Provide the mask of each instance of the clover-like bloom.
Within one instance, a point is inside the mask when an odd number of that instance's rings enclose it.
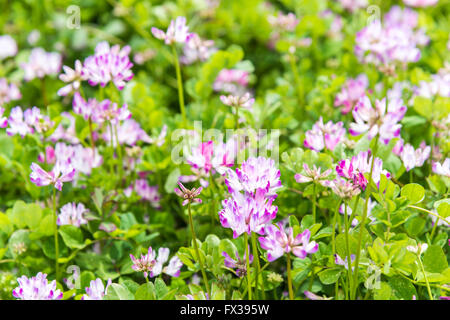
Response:
[[[440,175],[448,177],[450,177],[450,158],[446,158],[444,162],[442,164],[438,162],[433,162],[432,165],[432,171],[437,174]]]
[[[41,133],[48,131],[52,128],[54,124],[50,119],[48,116],[41,114],[40,109],[35,106],[33,107],[28,109],[24,111],[24,118],[26,123],[34,128],[36,132]]]
[[[295,178],[296,182],[300,183],[304,183],[313,182],[320,183],[324,180],[332,173],[331,169],[326,170],[323,172],[321,172],[321,167],[317,168],[316,165],[313,165],[313,169],[309,168],[308,164],[304,163],[303,166],[304,170],[304,174],[300,174],[300,173],[295,174]]]
[[[152,26],[151,32],[157,39],[164,40],[166,45],[171,45],[175,43],[186,43],[193,34],[188,32],[189,28],[186,24],[186,18],[179,15],[175,20],[171,20],[170,24],[166,32]]]
[[[133,263],[132,268],[134,270],[138,272],[142,272],[144,273],[144,277],[147,278],[149,273],[152,271],[157,262],[155,258],[155,253],[152,248],[153,247],[149,247],[146,255],[141,254],[141,258],[137,259],[131,254],[130,253],[130,257]]]
[[[47,279],[46,280],[47,275],[40,272],[36,276],[29,278],[23,276],[17,279],[19,286],[14,289],[12,293],[15,298],[22,300],[61,300],[64,294],[58,289],[56,289],[56,279],[49,283]]]
[[[370,173],[371,165],[373,157],[374,156],[370,156],[370,151],[361,151],[358,155],[354,156],[350,159],[341,160],[336,167],[336,171],[338,175],[347,179],[352,180],[354,184],[359,186],[364,191],[368,182],[366,178],[364,177],[364,173]],[[374,163],[372,173],[372,180],[378,185],[380,178],[381,174],[385,174],[388,179],[392,175],[387,171],[383,169],[383,162],[380,158],[376,157]]]
[[[87,80],[87,76],[83,72],[83,66],[80,60],[76,60],[75,63],[74,69],[64,65],[63,67],[64,73],[59,75],[59,79],[64,82],[68,84],[58,90],[57,95],[60,96],[66,96],[73,92],[78,92],[81,86],[81,82],[84,80]]]
[[[127,82],[131,80],[134,75],[131,70],[133,65],[130,61],[129,56],[128,56],[131,50],[131,46],[124,46],[121,50],[119,45],[110,46],[108,42],[104,41],[97,44],[94,55],[87,57],[84,62],[81,75],[83,79],[87,79],[89,84],[92,86],[99,84],[104,88],[108,82],[112,81],[118,90],[122,90]]]
[[[101,124],[105,122],[109,122],[113,125],[117,125],[121,121],[123,121],[131,118],[131,113],[128,109],[128,104],[124,104],[120,108],[117,103],[114,103],[109,100],[104,100],[98,104],[93,110],[92,120],[97,123]]]
[[[338,196],[344,199],[350,199],[357,195],[361,193],[361,190],[359,185],[353,183],[353,181],[346,180],[341,178],[338,178],[331,181],[325,181],[324,185],[331,188],[334,193]]]
[[[179,258],[176,255],[171,258],[167,266],[163,266],[169,259],[169,255],[170,251],[169,248],[159,248],[158,252],[158,256],[155,264],[150,272],[150,277],[154,277],[158,276],[162,272],[173,277],[177,277],[180,275],[180,271],[183,264]]]
[[[336,96],[334,102],[334,106],[337,107],[343,106],[341,111],[343,115],[353,110],[354,105],[358,102],[359,99],[365,95],[365,92],[368,86],[368,77],[364,74],[360,74],[357,78],[353,79],[353,78],[348,79],[344,85],[341,90]]]
[[[131,146],[135,146],[138,141],[142,141],[148,143],[152,143],[153,141],[144,130],[140,127],[139,123],[132,119],[127,119],[117,125],[117,139],[120,145],[124,145],[125,144]],[[103,139],[108,143],[111,143],[111,135],[110,130],[106,130],[103,135]],[[116,146],[116,139],[113,139],[113,145]]]
[[[297,18],[294,13],[283,14],[282,12],[279,12],[277,16],[275,16],[271,15],[267,17],[268,22],[270,23],[273,28],[279,29],[279,31],[294,31],[299,22]]]
[[[222,69],[219,73],[213,84],[213,89],[216,91],[222,91],[230,93],[234,95],[243,95],[247,91],[246,88],[248,84],[249,80],[249,72],[237,69]]]
[[[8,82],[6,78],[0,78],[0,106],[11,101],[21,99],[22,96],[17,86],[13,83],[8,84]]]
[[[277,225],[270,225],[265,228],[265,237],[259,237],[259,241],[263,249],[267,250],[267,259],[271,262],[279,258],[285,254],[291,252],[296,256],[303,259],[309,254],[317,253],[318,245],[315,241],[310,241],[311,232],[307,229],[302,233],[297,235],[294,239],[293,228],[289,227],[286,230],[280,221]]]
[[[267,197],[267,189],[257,189],[254,194],[247,192],[243,193],[237,192],[232,193],[232,197],[222,201],[222,209],[219,213],[219,218],[223,227],[232,229],[234,239],[245,232],[249,235],[253,232],[263,235],[265,226],[267,226],[276,216],[278,208],[272,205],[272,203],[275,197]]]
[[[214,41],[210,40],[202,40],[197,34],[193,33],[187,40],[183,48],[183,56],[180,57],[180,62],[187,65],[191,64],[198,61],[202,62],[207,60],[213,53],[218,50],[214,47]]]
[[[431,152],[431,146],[426,146],[424,142],[422,142],[419,148],[415,150],[412,145],[408,144],[404,145],[400,156],[407,171],[411,171],[410,170],[416,167],[421,167],[424,163],[429,157]]]
[[[84,214],[88,212],[83,203],[78,203],[72,202],[65,205],[61,207],[60,212],[57,219],[57,225],[73,225],[79,228],[82,224],[86,224],[89,222],[84,218]]]
[[[85,288],[86,294],[84,294],[81,298],[81,300],[102,300],[103,298],[107,293],[108,287],[112,284],[112,280],[108,279],[106,287],[104,285],[101,279],[97,278],[98,279],[92,280],[90,282],[90,286]]]
[[[307,131],[305,134],[304,146],[308,148],[316,151],[320,151],[326,148],[332,151],[334,150],[338,143],[342,141],[345,136],[346,132],[345,128],[343,128],[343,122],[339,122],[335,124],[331,121],[329,121],[324,125],[322,117],[313,125],[312,130]]]
[[[431,75],[431,81],[426,81],[422,80],[419,82],[419,86],[414,88],[414,93],[415,95],[427,98],[432,98],[436,96],[446,97],[450,97],[450,65],[447,63],[444,68],[440,69],[437,74]]]
[[[399,99],[390,100],[386,108],[386,99],[376,100],[374,109],[368,97],[365,96],[360,99],[352,113],[355,121],[350,124],[349,132],[353,135],[359,135],[368,131],[368,139],[370,140],[378,134],[381,140],[387,145],[392,138],[399,137],[401,126],[400,121],[406,112],[407,108],[403,105],[403,101]]]
[[[57,143],[55,147],[55,153],[57,162],[62,163],[69,163],[75,170],[77,174],[82,173],[86,175],[90,175],[93,168],[97,168],[102,164],[103,158],[99,154],[96,148],[94,152],[91,148],[85,148],[80,144],[74,146],[63,143]],[[76,180],[76,175],[73,179]]]
[[[138,179],[135,181],[134,188],[135,192],[143,199],[150,202],[153,207],[155,208],[159,208],[160,204],[161,196],[158,191],[158,186],[150,186],[147,181],[146,179]]]
[[[6,58],[15,56],[17,54],[18,50],[16,41],[9,35],[4,35],[0,36],[0,60],[2,60]]]
[[[186,160],[193,168],[198,170],[202,170],[206,177],[212,168],[212,160],[214,149],[214,145],[212,140],[209,141],[202,143],[196,148],[193,148],[191,154],[187,154]]]
[[[221,94],[220,99],[225,105],[233,107],[240,107],[248,109],[252,108],[251,107],[254,103],[255,99],[250,97],[250,93],[246,92],[243,96],[227,95],[229,96],[222,95]]]
[[[304,294],[308,299],[313,300],[330,300],[334,299],[332,297],[320,296],[313,293],[309,291],[304,291]]]
[[[230,257],[230,256],[227,252],[223,251],[221,256],[225,257],[224,262],[225,266],[231,269],[236,269],[235,271],[236,275],[240,278],[244,277],[247,273],[246,264],[246,252],[244,252],[243,258],[240,257],[238,251],[236,250],[234,258]],[[253,261],[253,256],[250,252],[250,248],[248,246],[249,258],[249,263],[250,265]]]
[[[345,269],[348,270],[348,258],[346,255],[345,259],[343,259],[337,254],[335,254],[335,264],[338,265],[344,266]],[[355,260],[356,256],[353,254],[350,255],[350,261],[351,259],[350,265],[352,269],[353,272],[354,268],[353,264]]]
[[[203,188],[199,187],[198,189],[194,188],[190,190],[185,187],[179,180],[178,182],[179,188],[175,188],[174,191],[178,196],[184,199],[182,203],[183,207],[184,206],[189,203],[194,202],[198,203],[202,203],[202,199],[198,198]]]
[[[96,114],[99,103],[96,99],[92,98],[88,99],[87,101],[83,98],[79,92],[75,92],[72,104],[74,113],[80,115],[85,119],[83,120],[88,120],[95,114]]]
[[[242,163],[241,168],[237,168],[235,171],[230,169],[228,170],[228,174],[225,182],[228,187],[229,192],[232,193],[243,191],[254,194],[257,189],[268,189],[266,196],[276,196],[276,190],[282,186],[280,178],[280,170],[275,166],[275,162],[273,159],[262,157],[257,158],[253,157],[250,157]]]
[[[24,71],[24,78],[27,82],[35,78],[43,78],[47,75],[54,75],[58,74],[61,68],[62,58],[60,54],[56,52],[47,52],[42,48],[34,48],[31,52],[28,62],[20,64]]]
[[[22,108],[19,106],[15,106],[17,107],[12,108],[7,123],[8,123],[8,127],[6,130],[7,134],[11,136],[18,134],[23,138],[25,136],[34,132],[33,128],[28,125],[24,120],[24,114]]]
[[[39,186],[46,186],[52,184],[60,191],[62,190],[63,182],[68,182],[73,180],[75,174],[75,170],[69,163],[65,162],[58,162],[58,160],[52,170],[53,171],[48,172],[44,170],[37,164],[33,162],[31,165],[32,172],[30,174],[30,181]]]

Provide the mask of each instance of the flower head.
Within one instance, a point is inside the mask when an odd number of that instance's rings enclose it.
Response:
[[[343,122],[339,122],[335,124],[331,121],[329,121],[324,125],[322,117],[314,124],[312,130],[307,131],[305,134],[306,136],[304,142],[305,147],[316,151],[320,151],[325,148],[333,151],[339,142],[341,142],[345,136],[346,132],[345,128],[343,128]]]
[[[9,35],[4,35],[0,36],[0,60],[2,60],[6,58],[15,56],[17,54],[18,50],[16,41]]]
[[[304,163],[303,166],[304,170],[304,174],[300,174],[300,173],[295,174],[295,180],[299,183],[307,183],[309,182],[322,183],[322,180],[324,180],[331,174],[332,170],[330,169],[326,170],[323,172],[321,172],[321,167],[317,168],[316,165],[313,165],[313,169],[309,168],[308,164]]]
[[[35,78],[43,78],[47,75],[55,75],[59,73],[61,66],[62,62],[62,58],[60,54],[56,52],[46,52],[42,47],[32,49],[28,62],[20,64],[24,71],[24,78],[27,82]]]
[[[244,277],[247,273],[246,264],[246,252],[244,252],[243,258],[240,258],[238,251],[236,250],[234,258],[230,257],[228,253],[224,251],[222,252],[222,256],[225,257],[224,263],[226,267],[233,269],[236,269],[235,274],[240,278]],[[253,261],[253,255],[249,253],[249,263],[250,265]],[[249,246],[248,248],[248,252],[250,252]]]
[[[127,82],[132,79],[134,75],[131,69],[133,65],[128,56],[131,50],[130,46],[125,46],[121,49],[119,45],[110,46],[108,42],[104,41],[97,44],[94,55],[87,57],[84,62],[81,74],[83,79],[87,79],[89,84],[92,86],[99,84],[104,88],[108,82],[112,81],[118,90],[122,90]]]
[[[446,158],[444,162],[442,164],[438,162],[433,162],[432,165],[432,171],[436,174],[448,177],[450,178],[450,158]]]
[[[346,256],[344,261],[338,254],[335,254],[335,264],[338,265],[344,266],[345,269],[348,270],[348,257]],[[354,266],[352,266],[355,260],[356,256],[353,254],[350,255],[350,261],[351,259],[350,265],[352,269],[352,271],[354,270]]]
[[[147,278],[148,274],[152,271],[157,262],[155,258],[155,254],[152,248],[150,246],[146,255],[141,254],[141,258],[137,259],[131,254],[130,253],[130,257],[133,263],[132,268],[134,270],[138,272],[142,272],[144,273],[144,277]]]
[[[415,167],[421,167],[429,156],[431,152],[431,146],[426,146],[424,142],[422,142],[419,148],[415,150],[410,144],[403,145],[403,150],[400,156],[407,171],[409,171]]]
[[[296,256],[303,259],[309,254],[317,252],[318,248],[318,244],[314,241],[310,241],[311,232],[307,229],[302,233],[297,235],[294,239],[293,228],[290,227],[285,230],[282,223],[278,223],[277,226],[273,225],[270,225],[265,228],[265,237],[258,237],[262,248],[268,251],[267,258],[270,262],[275,260],[287,253],[291,252]]]
[[[169,259],[169,255],[170,251],[169,248],[159,248],[158,252],[158,256],[155,264],[152,269],[150,273],[150,277],[154,277],[158,276],[162,272],[173,277],[177,277],[180,275],[180,271],[183,264],[179,258],[176,255],[171,258],[167,266],[163,266]]]
[[[33,162],[31,166],[32,171],[30,175],[30,180],[38,186],[46,186],[52,184],[60,191],[62,190],[63,182],[68,182],[73,180],[75,174],[75,170],[69,163],[65,162],[56,162],[55,166],[53,167],[52,171],[48,172],[44,170],[37,164]]]
[[[62,291],[56,289],[56,279],[49,283],[47,279],[46,280],[47,275],[40,272],[34,277],[28,278],[25,275],[17,279],[19,286],[14,289],[12,293],[15,298],[23,300],[61,300],[63,295]]]
[[[64,82],[68,84],[58,90],[57,95],[60,96],[66,96],[73,92],[78,92],[81,86],[81,82],[84,80],[87,80],[87,76],[83,72],[83,66],[80,60],[76,60],[74,69],[64,65],[63,67],[64,73],[59,75],[59,79]]]
[[[388,144],[390,140],[400,135],[401,124],[398,123],[403,117],[406,112],[406,106],[403,106],[403,101],[399,99],[390,100],[386,107],[386,99],[376,100],[374,109],[368,97],[364,95],[359,101],[352,112],[355,122],[351,123],[349,131],[352,135],[359,135],[365,132],[368,132],[368,139],[370,140],[378,134],[380,138],[385,144]]]
[[[174,20],[171,21],[169,26],[166,32],[154,27],[152,27],[151,31],[154,36],[160,40],[164,40],[166,45],[171,45],[175,43],[185,43],[194,35],[188,32],[189,28],[186,25],[186,17],[179,16]]]
[[[60,212],[57,219],[57,225],[73,225],[79,228],[82,224],[86,224],[89,222],[84,218],[84,214],[88,211],[82,203],[77,203],[73,202],[65,205],[61,207]]]
[[[14,100],[20,100],[22,96],[17,86],[13,83],[8,84],[8,82],[6,78],[0,78],[0,106],[1,106],[6,103],[8,103]]]
[[[252,108],[251,107],[254,103],[255,99],[250,97],[250,93],[246,92],[243,96],[227,95],[229,96],[221,95],[220,98],[221,100],[225,105],[233,107],[240,107],[248,109]]]
[[[108,279],[106,287],[104,285],[101,279],[97,278],[98,279],[92,280],[90,282],[90,286],[85,288],[86,293],[82,296],[81,300],[102,300],[103,298],[107,293],[108,288],[112,283],[111,279]]]
[[[187,65],[191,64],[198,61],[202,62],[207,60],[213,53],[218,50],[214,47],[214,41],[210,40],[202,40],[197,34],[193,33],[187,39],[185,44],[183,48],[183,56],[180,57],[180,62]]]
[[[246,88],[248,84],[249,80],[249,72],[237,69],[222,69],[219,73],[215,80],[213,84],[213,89],[216,91],[222,91],[230,93],[234,95],[243,95],[247,91]]]
[[[343,115],[351,111],[360,98],[363,97],[368,86],[368,79],[365,74],[361,74],[355,79],[350,78],[346,82],[339,93],[336,96],[334,102],[334,106],[338,107],[341,106],[343,107],[341,111]]]
[[[179,188],[175,188],[174,190],[176,194],[180,197],[184,199],[183,203],[181,204],[184,206],[189,203],[195,202],[198,203],[202,203],[202,199],[198,198],[203,188],[199,187],[198,189],[194,188],[190,190],[185,187],[179,180],[178,182]]]

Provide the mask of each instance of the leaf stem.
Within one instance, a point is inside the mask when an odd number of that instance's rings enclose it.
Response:
[[[172,45],[172,50],[174,58],[174,62],[176,71],[178,90],[178,94],[180,107],[180,112],[181,110],[183,120],[183,124],[186,125],[187,122],[186,117],[185,107],[184,103],[183,86],[181,73],[177,51],[175,45]]]

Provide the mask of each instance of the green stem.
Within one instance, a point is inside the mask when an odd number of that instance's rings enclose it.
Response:
[[[372,174],[378,146],[378,135],[374,136],[375,142],[374,151],[372,156],[371,167],[369,175],[369,179],[366,192],[366,196],[363,214],[360,227],[358,239],[358,248],[356,253],[354,279],[350,297],[354,300],[356,295],[356,289],[358,285],[358,274],[360,255],[361,252],[362,238],[364,232],[368,209],[368,204],[371,193],[372,181]]]
[[[291,265],[290,253],[288,253],[287,256],[287,272],[288,282],[289,298],[290,300],[294,300],[294,297],[292,285]]]
[[[236,130],[239,129],[239,117],[238,112],[239,108],[237,105],[235,108],[235,128]]]
[[[186,115],[184,102],[183,87],[181,73],[177,51],[175,45],[172,45],[172,49],[176,71],[178,89],[178,93],[180,108],[180,112],[181,110],[184,125],[186,125],[187,121],[186,120]]]
[[[314,181],[313,190],[313,211],[312,209],[313,217],[313,224],[317,223],[316,222],[316,184]]]
[[[59,267],[58,263],[59,255],[58,233],[57,217],[56,208],[56,189],[53,185],[53,211],[54,229],[54,233],[55,253],[55,267],[56,279],[58,282],[59,276]]]
[[[252,233],[252,242],[253,260],[254,258],[253,264],[256,271],[255,278],[256,283],[255,290],[255,297],[258,297],[258,277],[260,276],[261,268],[259,258],[259,253],[257,245],[256,237],[256,233]],[[263,299],[265,299],[265,293],[262,289]]]
[[[290,53],[289,54],[289,59],[294,78],[296,89],[297,94],[298,102],[300,106],[301,107],[303,103],[303,96],[302,89],[300,85],[300,79],[296,63],[294,54]]]
[[[247,281],[248,293],[248,299],[252,301],[251,283],[250,271],[249,256],[248,237],[248,235],[246,231],[244,234],[244,240],[246,260]]]
[[[334,219],[333,223],[332,240],[332,251],[334,255],[336,252],[336,246],[335,241],[336,235],[336,231],[337,217],[339,213],[339,209],[342,202],[341,199],[338,203],[337,207],[335,211]]]
[[[426,209],[419,207],[411,205],[406,206],[409,208],[412,208],[429,214],[435,216],[435,217],[444,221],[448,224],[450,224],[450,222],[444,218]]]
[[[425,280],[427,288],[428,293],[431,301],[433,298],[427,276],[426,275],[423,265],[420,258],[420,253],[417,254],[419,264],[424,275]]]
[[[413,170],[412,168],[409,172],[409,175],[410,183],[413,183]]]
[[[347,208],[348,204],[344,201],[344,214],[345,234],[345,238],[347,258],[347,262],[348,266],[347,270],[349,282],[348,281],[349,288],[348,290],[350,291],[352,287],[352,277],[351,262],[351,258],[349,242],[349,235],[348,237],[349,231],[349,224],[348,222],[349,218],[347,214]]]
[[[41,89],[43,101],[44,107],[45,109],[48,105],[48,102],[46,92],[46,88],[45,77],[44,77],[42,78],[41,79]]]
[[[208,280],[206,274],[204,270],[203,262],[198,249],[197,241],[193,224],[192,214],[191,211],[191,205],[189,202],[188,205],[189,221],[192,237],[192,239],[194,243],[194,247],[200,266],[202,275],[208,295],[211,299]]]

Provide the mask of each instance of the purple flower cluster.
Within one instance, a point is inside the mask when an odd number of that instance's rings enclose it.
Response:
[[[92,280],[90,282],[90,286],[85,288],[86,294],[84,294],[81,298],[81,300],[102,300],[103,298],[107,293],[108,288],[112,283],[111,279],[108,279],[107,283],[105,287],[101,279],[97,278],[98,279]]]
[[[361,98],[365,96],[365,93],[368,86],[368,77],[364,74],[360,74],[357,78],[353,79],[353,78],[348,79],[344,85],[341,90],[336,96],[334,102],[334,107],[342,107],[341,111],[343,115],[346,114],[351,111],[352,111],[355,105],[359,100]]]
[[[28,62],[20,64],[24,72],[24,78],[27,82],[35,78],[43,78],[47,75],[54,75],[58,74],[61,68],[62,58],[60,54],[56,52],[47,52],[42,48],[34,48],[31,52],[29,57]]]
[[[339,122],[335,124],[330,120],[325,125],[321,116],[319,120],[313,125],[312,130],[308,130],[305,134],[304,146],[308,148],[316,151],[320,151],[325,148],[333,151],[338,144],[342,141],[345,136],[346,132],[345,128],[343,126],[343,122]]]
[[[177,256],[173,256],[170,260],[167,266],[164,267],[164,264],[169,260],[169,256],[170,250],[167,248],[160,248],[158,251],[158,255],[157,259],[155,253],[150,246],[146,255],[141,255],[140,259],[135,258],[131,253],[130,256],[133,263],[132,268],[133,270],[144,273],[144,277],[155,277],[162,273],[162,272],[173,277],[178,277],[182,266],[183,265],[181,261]]]
[[[389,12],[384,17],[384,26],[377,19],[356,34],[356,40],[355,53],[360,61],[367,63],[371,63],[381,67],[391,67],[397,64],[406,64],[409,62],[417,62],[420,58],[421,53],[418,46],[422,46],[427,44],[429,40],[422,29],[417,29],[418,23],[418,14],[409,8],[402,9],[398,6],[393,6]]]
[[[25,275],[17,279],[19,286],[14,289],[12,293],[15,298],[22,300],[61,300],[64,294],[58,289],[56,289],[56,279],[49,283],[47,279],[46,280],[47,275],[40,272],[34,277],[28,278]]]

